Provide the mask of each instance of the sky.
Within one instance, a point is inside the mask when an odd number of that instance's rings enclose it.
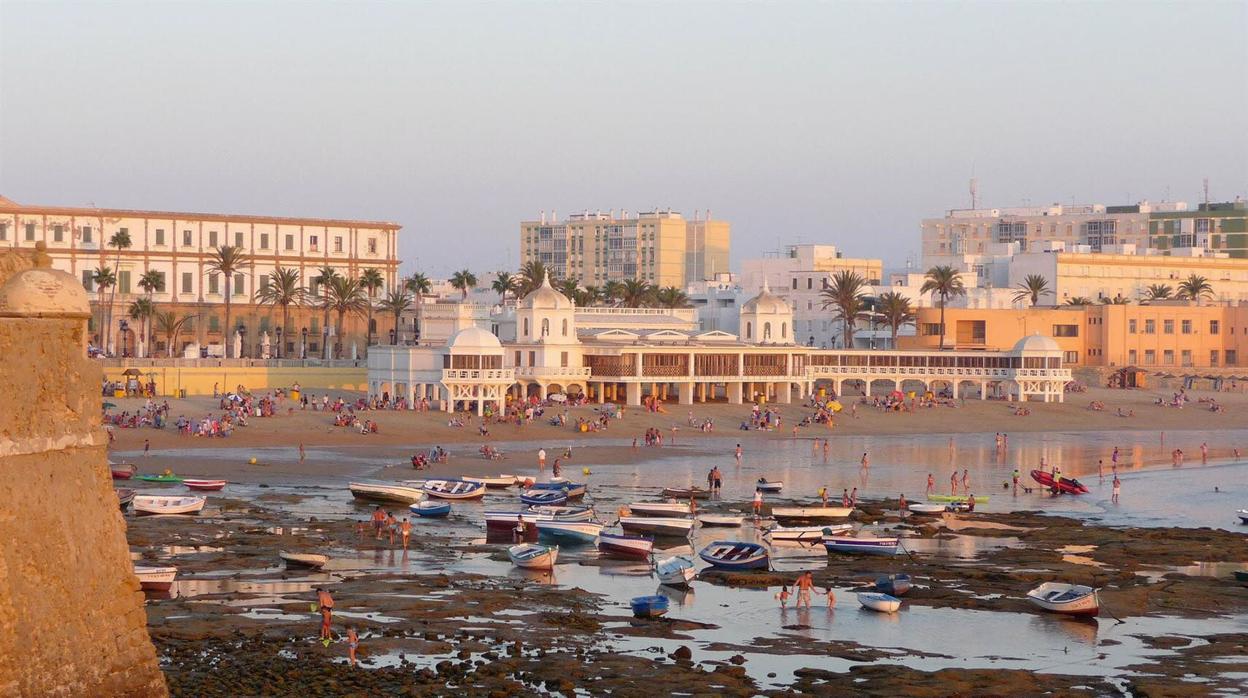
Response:
[[[732,264],[798,242],[835,244],[848,256],[882,257],[890,267],[918,257],[920,220],[970,205],[968,180],[975,176],[982,206],[1201,199],[1204,177],[1214,201],[1248,194],[1248,3],[1238,2],[734,2],[335,2],[0,2],[0,194],[22,203],[384,220],[400,223],[402,269],[441,277],[464,267],[480,273],[518,266],[519,222],[549,211],[667,208],[706,211],[732,224]]]

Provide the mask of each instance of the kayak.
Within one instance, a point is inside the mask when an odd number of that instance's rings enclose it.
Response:
[[[1083,494],[1089,492],[1088,488],[1078,481],[1074,479],[1062,477],[1055,483],[1052,474],[1037,469],[1030,472],[1031,477],[1037,482],[1043,486],[1050,489],[1055,489],[1063,493],[1072,494]]]
[[[943,495],[935,494],[927,496],[927,501],[940,502],[965,502],[968,496],[964,495]],[[989,499],[988,495],[976,494],[974,496],[976,503],[986,503]]]

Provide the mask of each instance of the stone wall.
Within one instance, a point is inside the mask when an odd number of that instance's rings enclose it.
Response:
[[[5,391],[5,409],[0,410],[0,696],[165,696],[167,691],[146,626],[143,596],[133,570],[121,515],[107,465],[107,438],[100,426],[99,367],[85,357],[86,297],[74,278],[41,267],[13,274],[26,265],[0,254],[0,275],[12,275],[8,283],[0,276],[0,379]]]

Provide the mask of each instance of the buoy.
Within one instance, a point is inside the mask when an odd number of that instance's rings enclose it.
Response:
[[[584,467],[582,471],[584,475],[590,475],[591,473],[590,469],[588,467]]]
[[[254,465],[257,463],[257,459],[255,457],[251,457],[248,462],[250,463],[248,464]]]

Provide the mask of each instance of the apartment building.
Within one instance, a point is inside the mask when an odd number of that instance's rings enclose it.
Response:
[[[708,210],[705,216],[687,220],[679,213],[669,209],[630,214],[626,211],[602,213],[585,211],[560,220],[554,211],[548,219],[544,212],[538,220],[521,222],[520,264],[538,261],[548,268],[555,279],[575,278],[585,285],[604,285],[607,281],[640,280],[662,287],[671,286],[683,288],[688,284],[728,271],[730,239],[730,223],[712,219]]]
[[[148,294],[137,285],[144,273],[155,270],[163,283],[150,296],[158,309],[195,318],[180,333],[178,347],[167,347],[159,331],[144,354],[179,356],[192,343],[218,354],[222,345],[233,338],[224,329],[224,281],[205,267],[215,248],[227,245],[243,248],[253,264],[231,280],[231,324],[244,330],[243,356],[260,357],[264,333],[270,334],[270,354],[279,354],[277,334],[281,310],[253,304],[254,292],[265,286],[277,267],[297,269],[306,288],[316,293],[319,269],[327,266],[346,276],[357,277],[367,268],[377,269],[386,283],[379,296],[398,282],[397,236],[401,226],[392,222],[31,205],[23,205],[0,197],[0,249],[30,249],[44,242],[56,268],[80,278],[97,308],[110,299],[93,284],[94,270],[108,265],[117,275],[111,327],[101,328],[105,313],[96,312],[91,324],[95,342],[117,354],[135,355],[141,343],[135,333],[140,324],[128,318],[127,310],[133,301]],[[364,351],[364,320],[350,317],[345,328],[327,327],[321,310],[297,307],[283,333],[281,356],[320,356],[325,338],[331,336],[341,345],[347,335]],[[132,245],[120,251],[108,243],[117,233],[127,233]]]

